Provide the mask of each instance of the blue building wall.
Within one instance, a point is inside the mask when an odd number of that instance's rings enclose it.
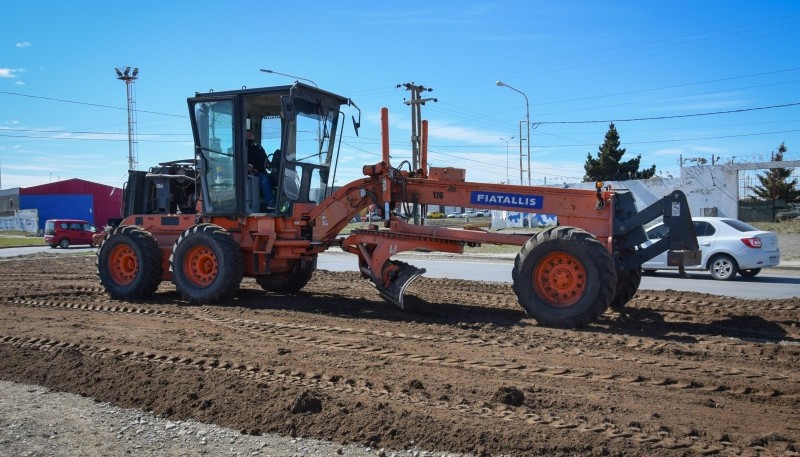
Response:
[[[20,194],[20,209],[38,209],[38,228],[43,231],[46,220],[51,219],[78,219],[87,221],[94,224],[93,203],[93,198],[91,194],[57,195],[30,195]]]

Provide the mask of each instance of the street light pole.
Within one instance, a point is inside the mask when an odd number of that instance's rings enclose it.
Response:
[[[512,136],[507,140],[503,138],[498,138],[502,141],[506,143],[507,160],[506,171],[506,178],[507,176],[506,184],[510,184],[509,171],[509,142],[515,138],[515,136]]]
[[[526,113],[527,135],[526,139],[527,145],[527,171],[528,185],[531,186],[531,166],[530,143],[530,114],[529,101],[527,95],[523,92],[499,80],[495,84],[500,87],[506,87],[523,95],[526,101]],[[524,186],[522,168],[522,145],[520,142],[520,161],[521,171],[520,169],[521,177],[521,184]],[[521,137],[519,141],[523,141]]]

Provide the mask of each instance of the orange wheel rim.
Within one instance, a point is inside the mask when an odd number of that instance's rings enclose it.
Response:
[[[573,305],[578,302],[586,290],[587,277],[585,265],[575,256],[567,252],[551,252],[541,258],[534,266],[532,276],[534,287],[538,295],[550,306],[560,308],[565,308]]]
[[[139,268],[139,263],[137,255],[131,247],[127,245],[120,245],[113,248],[109,255],[110,275],[117,284],[125,286],[130,285],[136,278]]]
[[[183,262],[185,274],[188,280],[199,286],[207,286],[211,284],[217,276],[218,272],[218,263],[217,258],[212,249],[206,246],[197,246],[189,249]]]

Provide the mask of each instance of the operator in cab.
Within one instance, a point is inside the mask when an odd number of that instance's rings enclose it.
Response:
[[[248,163],[253,173],[259,180],[259,185],[261,194],[266,204],[266,208],[274,208],[275,204],[275,199],[269,174],[267,173],[266,166],[267,156],[262,146],[255,142],[255,136],[251,129],[247,129],[247,145]]]

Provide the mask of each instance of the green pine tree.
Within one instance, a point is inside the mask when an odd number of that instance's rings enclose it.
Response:
[[[604,143],[598,149],[597,158],[593,158],[590,152],[587,157],[584,167],[586,174],[583,181],[622,181],[632,179],[648,179],[655,175],[656,166],[639,171],[641,155],[627,161],[621,162],[623,156],[626,152],[626,148],[620,148],[620,137],[612,121],[605,136]]]
[[[786,203],[800,200],[800,191],[797,187],[798,180],[795,178],[790,181],[794,168],[773,168],[768,170],[762,175],[756,175],[761,185],[751,187],[751,189],[758,199],[766,201],[783,199]],[[788,150],[783,141],[775,154],[773,154],[772,161],[776,162],[783,161],[784,155]]]

